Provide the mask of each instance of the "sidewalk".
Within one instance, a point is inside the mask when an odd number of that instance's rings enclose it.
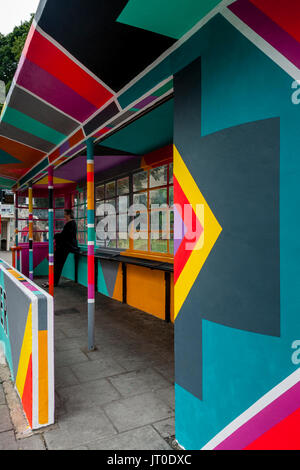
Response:
[[[175,407],[174,384],[173,326],[135,309],[98,294],[96,300],[96,316],[95,333],[97,350],[91,352],[87,352],[87,323],[86,288],[69,281],[62,280],[62,285],[55,291],[55,369],[56,391],[56,421],[55,425],[26,439],[16,440],[9,414],[2,383],[0,391],[0,448],[24,448],[58,450],[171,450],[175,435],[174,412]]]

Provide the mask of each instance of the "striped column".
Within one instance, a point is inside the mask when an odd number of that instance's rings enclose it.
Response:
[[[16,267],[19,272],[21,268],[20,257],[20,253],[18,249],[19,244],[18,241],[18,192],[16,192],[15,195],[15,244],[17,256],[17,265]]]
[[[28,221],[29,231],[29,276],[30,280],[33,280],[34,275],[33,270],[34,272],[33,257],[33,193],[32,184],[31,182],[28,188],[29,209],[29,217]]]
[[[53,181],[53,166],[48,167],[48,193],[49,197],[48,210],[48,220],[49,242],[49,294],[54,296],[54,217],[53,196],[53,192],[54,188]]]
[[[95,250],[94,252],[95,238],[95,213],[94,190],[94,158],[93,139],[89,139],[86,141],[87,145],[87,213],[88,235],[88,348],[91,352],[95,347],[95,336],[94,332],[95,316],[95,268],[94,259]]]

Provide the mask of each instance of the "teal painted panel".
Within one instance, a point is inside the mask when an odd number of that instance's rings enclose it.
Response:
[[[173,142],[173,112],[174,105],[173,100],[169,100],[169,101],[155,109],[118,132],[114,135],[102,141],[103,145],[113,148],[131,153],[142,155],[169,144]]]
[[[130,0],[122,12],[117,21],[136,27],[140,28],[177,39],[181,38],[188,31],[199,21],[209,13],[215,6],[219,4],[221,0],[150,0]]]
[[[101,263],[102,262],[98,261],[98,273],[97,286],[98,292],[104,295],[109,297],[109,295],[104,277],[102,268]]]
[[[48,260],[46,257],[34,270],[34,276],[47,276],[49,272],[49,267]]]
[[[0,176],[0,189],[2,188],[6,188],[11,189],[16,183],[16,181],[7,179],[5,178],[1,178]]]
[[[3,121],[13,126],[36,136],[44,140],[52,143],[56,145],[60,144],[67,136],[45,125],[14,109],[7,107],[3,117]]]
[[[74,254],[70,253],[68,257],[65,264],[62,272],[62,276],[73,281],[75,280],[75,258]]]
[[[86,287],[88,286],[88,280],[87,261],[87,257],[81,257],[83,256],[79,257],[78,266],[78,283]]]
[[[21,161],[12,156],[3,150],[0,149],[0,165],[4,164],[17,163],[21,164]]]

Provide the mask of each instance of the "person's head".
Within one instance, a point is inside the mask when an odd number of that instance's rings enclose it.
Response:
[[[64,214],[66,222],[68,222],[74,219],[74,215],[73,211],[69,209],[65,209]]]

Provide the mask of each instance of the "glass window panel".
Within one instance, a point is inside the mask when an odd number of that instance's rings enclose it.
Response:
[[[169,187],[169,204],[170,208],[173,207],[174,203],[174,190],[173,186],[171,187]]]
[[[120,196],[118,199],[118,213],[122,213],[123,214],[128,212],[129,206],[129,196]]]
[[[18,206],[21,207],[27,207],[28,205],[28,198],[26,197],[20,197],[19,195],[18,200]]]
[[[33,213],[34,218],[48,220],[48,210],[46,209],[35,209],[34,208]]]
[[[78,219],[77,222],[77,227],[78,231],[85,231],[86,229],[86,220],[84,219]]]
[[[55,212],[55,219],[64,219],[64,209],[56,209]]]
[[[82,244],[84,244],[86,240],[86,233],[84,232],[78,232],[78,242]]]
[[[116,199],[108,199],[104,202],[107,204],[113,206],[114,209],[116,209]]]
[[[147,210],[148,200],[148,193],[146,192],[144,193],[135,194],[133,197],[133,204],[136,205],[144,205]]]
[[[152,188],[166,185],[168,181],[168,169],[167,165],[152,169],[150,172],[150,188]]]
[[[167,209],[163,209],[161,210],[152,210],[151,213],[150,219],[151,227],[151,231],[165,231],[169,229],[170,223],[170,211]]]
[[[115,189],[116,191],[115,185],[115,181],[112,182],[108,183],[107,183],[105,187],[105,194],[106,198],[111,198],[115,196]]]
[[[65,205],[65,201],[64,197],[58,197],[60,198],[55,198],[55,208],[63,208],[64,210]]]
[[[18,212],[18,218],[21,219],[28,219],[29,217],[29,210],[27,209],[19,209]]]
[[[37,231],[47,231],[48,229],[48,221],[44,221],[38,220],[39,221],[34,220],[34,230]]]
[[[134,240],[134,248],[135,250],[144,251],[148,251],[148,240],[147,240],[137,239],[139,240]]]
[[[167,189],[157,189],[159,190],[154,190],[150,191],[150,204],[159,204],[157,205],[167,204]]]
[[[103,185],[96,187],[96,200],[102,201],[105,197],[105,189],[104,185]]]
[[[144,171],[142,172],[140,172],[133,175],[133,189],[136,193],[136,191],[140,191],[144,189],[147,189],[148,185],[148,172]]]
[[[106,246],[110,248],[116,248],[117,246],[116,234],[113,231],[112,233],[108,232],[108,237],[106,241]]]
[[[169,183],[172,184],[173,184],[173,164],[172,162],[169,166]]]
[[[44,209],[48,209],[48,199],[46,198],[34,198],[33,201],[33,207],[39,209],[37,208]]]
[[[129,192],[129,177],[128,177],[118,180],[117,185],[117,195],[122,196],[120,195],[128,194]]]
[[[163,240],[157,239],[159,240],[151,240],[151,251],[154,252],[164,253],[168,253],[168,245],[167,240]]]
[[[119,239],[118,242],[118,248],[123,249],[129,249],[129,239]]]
[[[79,192],[78,195],[78,203],[81,204],[86,202],[85,193],[83,192]]]
[[[79,207],[78,205],[78,210],[77,217],[80,218],[84,218],[86,215],[86,206],[84,205],[80,205]]]

